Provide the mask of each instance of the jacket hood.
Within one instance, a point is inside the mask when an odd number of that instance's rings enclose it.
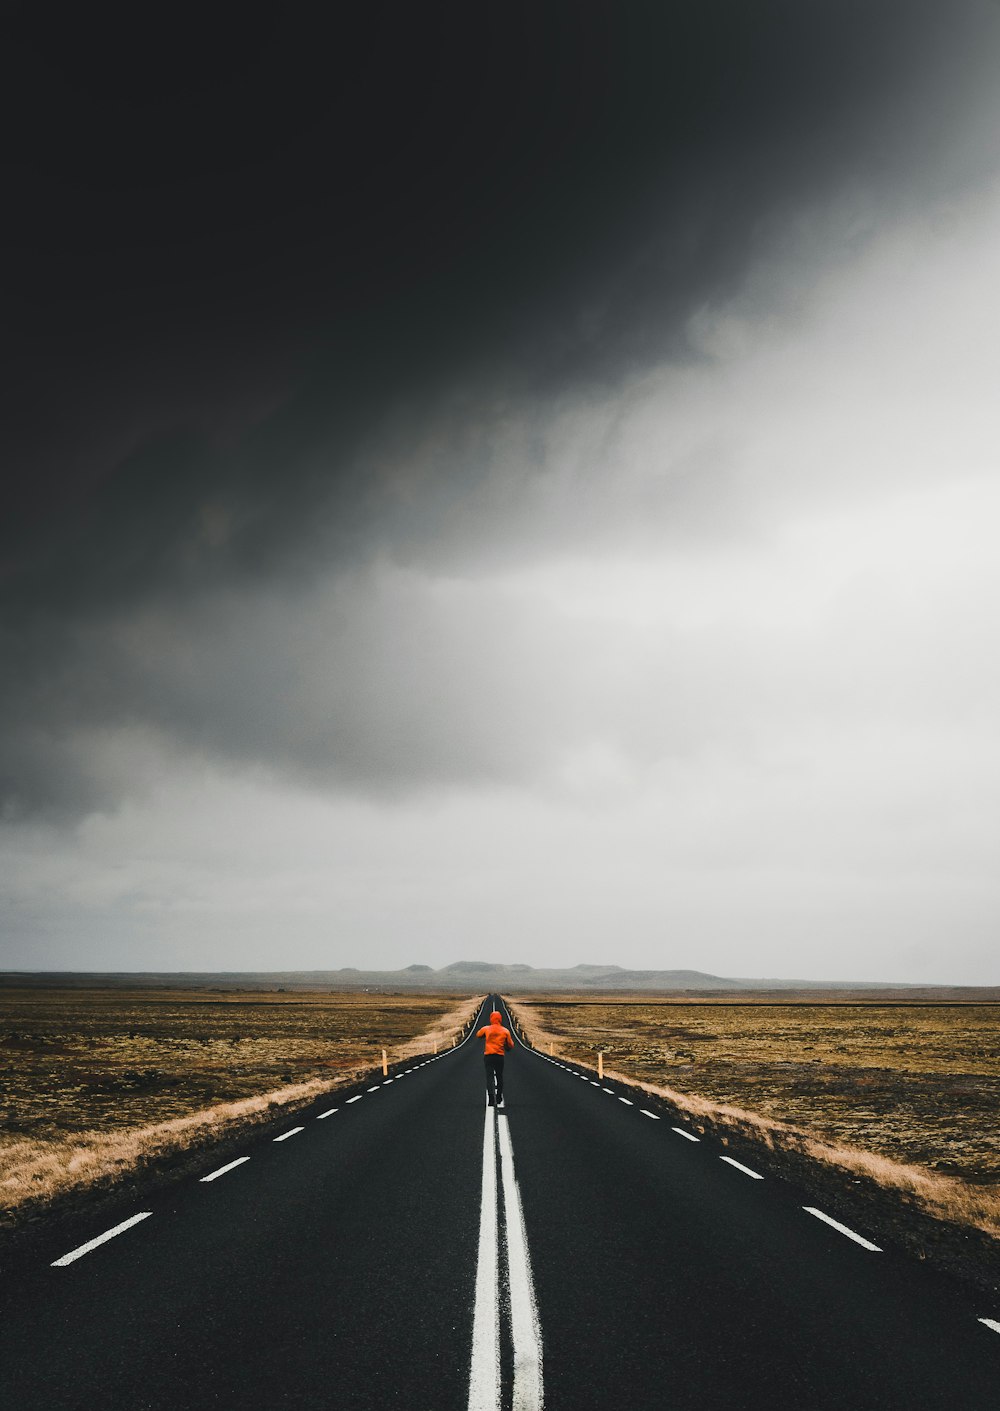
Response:
[[[502,1024],[502,1014],[498,1011],[493,1011],[490,1016],[490,1024]]]

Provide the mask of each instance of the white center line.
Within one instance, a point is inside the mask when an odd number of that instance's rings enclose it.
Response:
[[[334,1107],[321,1114],[319,1114],[317,1120],[322,1120],[337,1112],[338,1108]]]
[[[359,1094],[347,1100],[348,1105],[362,1099],[363,1094]]]
[[[305,1129],[301,1126],[297,1126],[278,1136],[273,1139],[274,1142],[280,1142],[284,1141]]]
[[[865,1248],[874,1252],[882,1252],[880,1247],[874,1244],[818,1209],[811,1207],[802,1207],[809,1213],[837,1230],[844,1235]]]
[[[980,1318],[977,1320],[995,1332],[1000,1333],[1000,1322],[994,1320],[989,1318]]]
[[[150,1216],[153,1212],[141,1212],[75,1249],[69,1253],[52,1262],[51,1267],[62,1267],[70,1264],[79,1258]]]
[[[700,1138],[693,1135],[685,1130],[678,1127],[672,1127],[672,1130],[681,1136],[692,1142],[699,1142]]]
[[[211,1173],[200,1179],[201,1183],[211,1182],[244,1163],[249,1161],[250,1157],[244,1156],[234,1160]]]
[[[728,1156],[721,1156],[720,1159],[734,1167],[753,1179],[764,1180],[763,1176],[747,1167],[738,1161]]]
[[[657,1115],[645,1109],[640,1109],[641,1114],[653,1120],[660,1120]]]
[[[508,1273],[514,1364],[512,1411],[540,1411],[542,1404],[542,1352],[539,1325],[522,1210],[514,1172],[512,1149],[508,1123],[500,1122],[498,1126],[500,1146],[508,1263]]]
[[[498,1318],[497,1198],[493,1111],[485,1111],[480,1225],[468,1405],[468,1411],[499,1411],[500,1399]]]
[[[635,1105],[632,1101],[624,1097],[619,1096],[618,1099],[621,1102],[627,1105]]]

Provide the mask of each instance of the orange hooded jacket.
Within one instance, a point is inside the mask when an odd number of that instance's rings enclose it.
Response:
[[[510,1033],[502,1024],[502,1016],[500,1012],[494,1010],[490,1016],[490,1025],[482,1028],[477,1033],[476,1037],[485,1037],[485,1055],[503,1055],[506,1049],[515,1047]]]

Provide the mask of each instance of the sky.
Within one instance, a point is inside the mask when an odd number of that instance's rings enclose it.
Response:
[[[990,0],[782,0],[649,0],[271,8],[234,26],[230,8],[98,6],[62,13],[9,1],[2,7],[5,158],[3,508],[0,528],[0,968],[98,970],[383,969],[477,958],[545,966],[604,963],[741,977],[1000,984],[1000,653],[998,387],[1000,365],[1000,7]]]

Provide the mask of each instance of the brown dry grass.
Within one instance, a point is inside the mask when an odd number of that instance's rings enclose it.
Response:
[[[773,1150],[795,1151],[905,1193],[930,1213],[1000,1235],[1000,1134],[995,1117],[1000,1103],[999,1007],[991,1005],[700,1003],[605,1000],[539,999],[510,1006],[535,1044],[593,1067],[599,1050],[605,1053],[605,1072],[662,1096],[697,1121],[761,1142]]]
[[[46,1203],[76,1188],[112,1182],[143,1166],[297,1110],[326,1092],[351,1083],[380,1063],[383,1046],[391,1063],[449,1043],[473,1012],[473,1001],[453,996],[92,990],[9,990],[0,991],[0,1214]]]

